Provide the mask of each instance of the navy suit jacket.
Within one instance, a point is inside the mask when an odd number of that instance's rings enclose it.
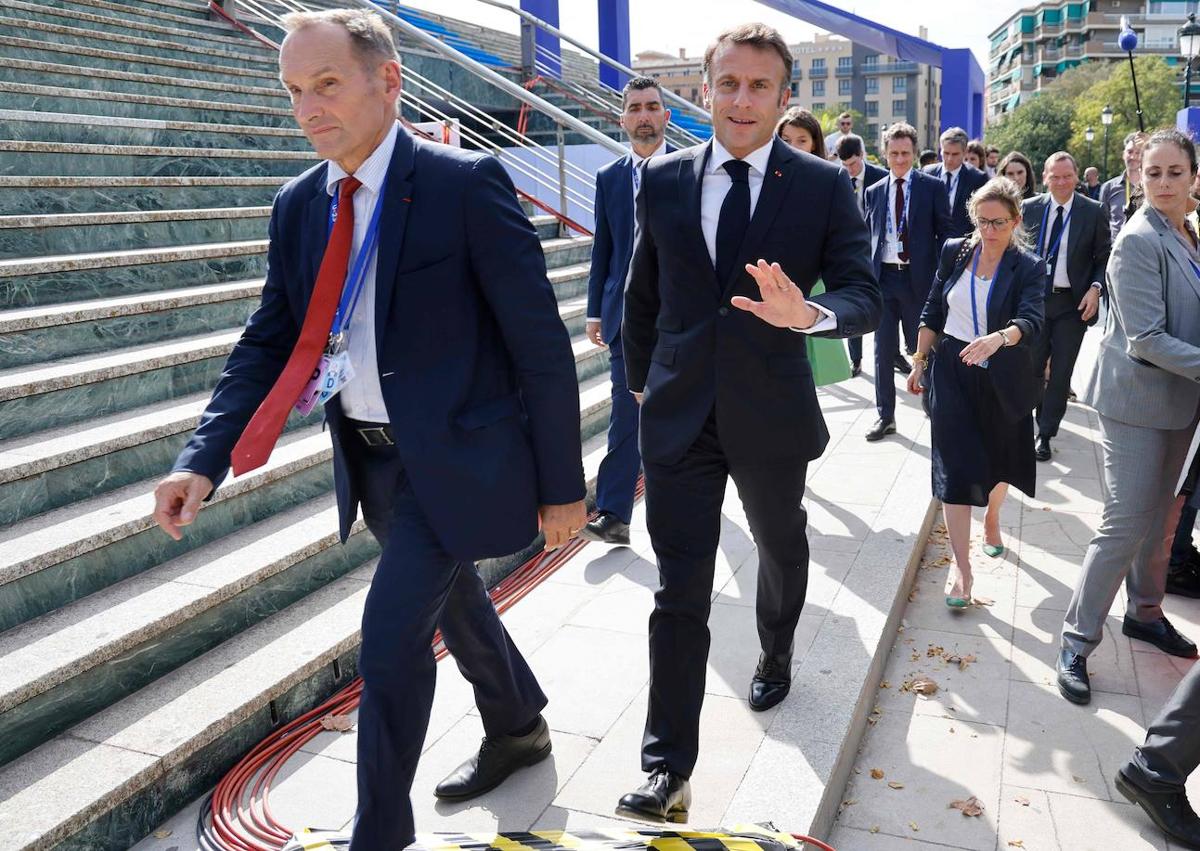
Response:
[[[960,169],[954,203],[951,209],[951,229],[947,234],[947,238],[959,238],[973,233],[974,227],[970,220],[967,203],[971,195],[988,181],[988,174],[964,162]],[[937,178],[945,191],[944,167],[941,162],[926,167],[922,171]]]
[[[939,254],[951,228],[948,202],[943,183],[931,175],[912,169],[905,190],[911,194],[908,204],[908,235],[910,282],[915,297],[923,304],[936,271]],[[886,239],[888,192],[891,181],[889,173],[889,179],[879,181],[867,190],[869,220],[873,237],[874,266],[876,277],[881,273],[883,251]]]
[[[475,560],[517,552],[536,538],[538,505],[570,503],[584,498],[578,388],[568,333],[560,319],[536,232],[520,207],[508,175],[495,158],[417,139],[401,129],[387,174],[377,263],[375,316],[380,384],[398,450],[413,491],[441,545],[457,560]],[[323,162],[286,184],[277,195],[270,220],[269,265],[261,303],[234,348],[199,427],[179,457],[174,468],[202,473],[218,485],[227,474],[233,445],[279,375],[297,339],[326,244],[330,198],[326,190],[326,166]],[[349,475],[343,444],[360,439],[349,431],[337,395],[324,406],[332,437],[334,472],[343,541],[357,515],[360,487]]]
[[[1070,221],[1067,227],[1067,243],[1066,270],[1076,304],[1087,294],[1093,282],[1104,284],[1111,243],[1107,210],[1100,203],[1076,192],[1072,202]],[[1022,219],[1031,244],[1045,252],[1049,247],[1043,245],[1052,229],[1055,216],[1052,197],[1048,192],[1026,200],[1022,204]],[[1041,230],[1044,217],[1046,221],[1047,235],[1044,240]],[[1098,317],[1094,316],[1087,324],[1094,325]],[[1047,204],[1052,205],[1047,217]]]
[[[1101,184],[1100,194],[1098,200],[1105,209],[1107,215],[1111,238],[1114,242],[1126,222],[1125,212],[1127,201],[1126,195],[1127,187],[1127,172],[1121,174]]]
[[[723,451],[731,461],[749,463],[804,462],[820,456],[829,438],[817,399],[804,333],[774,327],[729,303],[735,294],[762,300],[758,286],[743,265],[761,258],[777,263],[806,295],[820,277],[827,291],[813,300],[836,314],[838,327],[821,335],[839,338],[871,333],[878,325],[882,302],[869,260],[869,235],[842,167],[794,149],[776,137],[773,142],[760,195],[729,280],[718,281],[701,226],[701,188],[711,146],[709,142],[650,160],[645,167],[637,207],[635,242],[626,291],[622,336],[629,389],[645,393],[641,410],[641,448],[644,459],[663,464],[677,463],[699,434],[714,407]]]
[[[627,154],[597,170],[594,212],[595,224],[587,298],[587,317],[600,319],[602,339],[609,345],[619,335],[622,319],[624,289],[633,247],[634,221],[634,203],[631,154]],[[668,144],[666,154],[676,149]]]

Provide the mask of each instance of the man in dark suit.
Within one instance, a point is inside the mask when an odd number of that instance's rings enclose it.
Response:
[[[1125,137],[1122,155],[1125,169],[1121,174],[1103,183],[1100,191],[1099,200],[1106,210],[1109,222],[1111,238],[1115,242],[1117,236],[1129,218],[1141,205],[1143,198],[1143,192],[1141,182],[1141,164],[1142,150],[1149,135],[1140,131],[1134,131]]]
[[[607,454],[599,467],[596,488],[597,517],[585,526],[580,536],[593,541],[628,545],[636,484],[641,462],[637,445],[638,405],[627,388],[621,334],[624,289],[633,243],[634,197],[642,163],[649,157],[669,151],[664,134],[671,112],[663,107],[660,83],[645,76],[629,79],[623,90],[622,125],[630,140],[632,152],[602,167],[596,174],[595,227],[588,292],[586,333],[592,344],[609,349],[612,392]]]
[[[437,786],[438,797],[462,800],[493,788],[518,768],[549,756],[551,743],[541,712],[547,699],[496,614],[473,561],[517,552],[536,538],[539,515],[548,548],[565,542],[585,521],[577,384],[568,335],[560,320],[535,231],[518,204],[511,182],[496,159],[414,139],[396,121],[402,73],[389,30],[377,15],[360,9],[288,15],[279,68],[298,123],[324,162],[291,181],[277,195],[270,223],[269,265],[260,308],[250,318],[194,435],[156,491],[156,521],[175,539],[231,468],[238,475],[263,464],[316,366],[328,356],[338,392],[325,401],[343,542],[359,509],[382,548],[363,614],[359,671],[365,684],[358,720],[358,808],[351,847],[356,851],[404,848],[416,837],[408,794],[426,733],[436,674],[431,643],[436,629],[472,686],[487,737],[479,752]]]
[[[691,794],[688,780],[698,756],[699,723],[710,637],[707,624],[727,478],[733,476],[758,548],[757,613],[762,653],[750,687],[750,707],[761,711],[782,701],[789,688],[794,633],[806,594],[808,554],[803,496],[807,463],[821,454],[828,440],[806,352],[804,332],[842,338],[871,331],[878,320],[879,297],[868,259],[869,239],[845,173],[836,165],[792,149],[773,134],[790,95],[791,54],[779,33],[763,24],[748,24],[724,33],[706,51],[704,94],[713,116],[714,137],[709,143],[651,159],[645,167],[637,207],[635,245],[626,292],[623,333],[629,386],[642,403],[640,433],[646,484],[647,523],[659,566],[660,584],[649,626],[650,660],[649,708],[641,758],[648,782],[619,801],[618,813],[651,821],[686,821]],[[820,276],[828,292],[810,301],[805,297]]]
[[[1069,153],[1060,151],[1051,155],[1045,162],[1043,181],[1049,192],[1022,202],[1022,217],[1036,251],[1044,260],[1046,273],[1045,324],[1036,345],[1034,361],[1035,374],[1041,379],[1049,361],[1050,375],[1037,411],[1038,434],[1035,455],[1039,461],[1050,461],[1051,455],[1050,440],[1055,437],[1066,410],[1072,374],[1086,329],[1095,323],[1111,244],[1108,219],[1101,204],[1074,191],[1078,183],[1077,165]]]
[[[969,218],[967,205],[971,195],[988,181],[988,175],[965,162],[964,158],[969,141],[967,133],[962,128],[952,127],[943,132],[940,138],[942,162],[923,168],[924,172],[933,176],[944,184],[946,195],[950,205],[951,229],[946,238],[964,237],[973,231],[974,227]]]
[[[849,174],[857,205],[866,220],[868,213],[866,198],[866,189],[887,177],[888,171],[865,160],[865,152],[862,138],[852,135],[844,138],[838,143],[835,151],[837,158]],[[862,336],[848,338],[847,344],[852,368],[852,376],[858,376],[861,372],[862,348]],[[901,357],[897,351],[897,357]]]
[[[918,320],[931,286],[942,246],[951,228],[948,199],[943,183],[933,176],[913,168],[917,141],[917,131],[909,124],[895,123],[888,128],[884,141],[890,176],[867,190],[873,245],[873,261],[883,301],[883,311],[875,339],[875,390],[878,419],[865,438],[876,442],[895,432],[895,387],[891,366],[899,344],[897,328],[901,323],[915,341]]]

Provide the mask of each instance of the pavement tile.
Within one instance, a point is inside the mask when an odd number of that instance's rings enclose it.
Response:
[[[1021,523],[1021,547],[1032,546],[1043,550],[1077,557],[1080,563],[1100,521],[1100,513],[1089,514],[1080,512],[1057,511],[1049,507],[1033,508],[1026,506]]]
[[[354,817],[357,801],[356,766],[347,762],[309,753],[300,753],[288,761],[273,784],[269,801],[272,813],[278,822],[295,831],[305,828],[321,830],[338,830]]]
[[[1110,851],[1115,848],[1124,851],[1167,851],[1167,842],[1161,833],[1138,808],[1122,800],[1118,802],[1088,800],[1064,794],[1049,793],[1048,797],[1057,835],[1064,849],[1071,851]]]
[[[811,823],[837,760],[840,744],[815,741],[806,742],[803,747],[768,735],[760,745],[737,789],[721,823],[727,827],[737,824],[770,822],[789,832],[801,832]]]
[[[1011,674],[1013,679],[1050,686],[1056,682],[1055,661],[1060,647],[1063,613],[1047,609],[1030,609],[1018,607],[1016,612]],[[1093,691],[1134,695],[1138,693],[1137,681],[1133,670],[1134,658],[1130,640],[1122,634],[1120,618],[1109,616],[1106,621],[1102,641],[1088,659],[1088,669]]]
[[[574,626],[604,629],[628,633],[645,637],[648,632],[648,620],[654,606],[654,590],[634,581],[623,573],[609,580],[598,592],[593,594],[570,616],[568,623]]]
[[[1006,851],[1010,848],[1022,848],[1027,851],[1070,851],[1062,848],[1056,836],[1047,793],[1041,790],[1003,784],[1001,790],[997,846],[1000,851]]]
[[[880,831],[873,833],[868,830],[846,827],[838,823],[827,843],[838,850],[857,851],[910,851],[920,848],[928,848],[934,851],[963,851],[962,846],[948,845],[933,841],[926,832],[909,830],[909,836],[896,836]]]

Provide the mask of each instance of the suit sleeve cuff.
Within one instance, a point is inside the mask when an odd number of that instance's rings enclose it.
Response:
[[[837,317],[833,312],[813,300],[810,304],[823,315],[811,326],[807,328],[790,328],[795,332],[808,334],[819,333],[837,330]]]
[[[585,322],[600,322],[602,321],[600,317],[593,317],[589,316],[585,318]]]

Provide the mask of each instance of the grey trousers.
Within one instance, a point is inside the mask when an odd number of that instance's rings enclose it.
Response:
[[[1153,622],[1162,616],[1161,604],[1165,591],[1170,535],[1177,519],[1169,516],[1175,504],[1174,491],[1194,429],[1164,430],[1130,425],[1099,416],[1103,455],[1103,479],[1105,503],[1099,527],[1086,552],[1079,580],[1065,617],[1062,635],[1062,648],[1087,657],[1100,644],[1105,620],[1122,581],[1126,584],[1128,600],[1126,618],[1142,622]]]
[[[1143,745],[1135,750],[1133,758],[1122,770],[1136,784],[1147,791],[1175,792],[1181,791],[1189,775],[1200,766],[1200,664],[1194,664],[1181,681],[1161,711],[1150,725]]]

